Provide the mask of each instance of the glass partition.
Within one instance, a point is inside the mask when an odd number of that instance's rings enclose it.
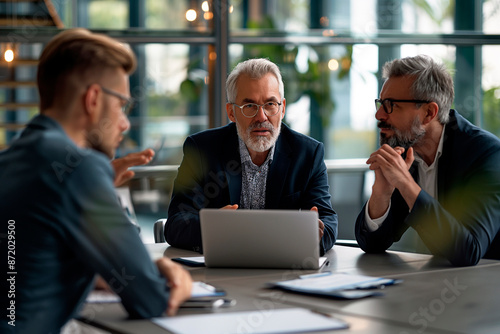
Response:
[[[110,35],[130,44],[138,57],[138,70],[131,77],[131,93],[140,101],[131,114],[131,128],[118,152],[118,156],[150,146],[157,151],[153,166],[179,164],[182,158],[182,143],[188,135],[208,128],[226,124],[224,89],[225,77],[237,62],[253,57],[267,57],[279,65],[283,73],[287,103],[285,122],[294,129],[322,141],[326,149],[326,159],[358,159],[362,162],[379,145],[373,100],[378,97],[382,83],[380,72],[384,63],[395,58],[420,54],[428,54],[452,70],[456,87],[455,108],[472,122],[500,137],[500,65],[497,59],[500,52],[500,2],[496,0],[473,1],[463,0],[213,0],[81,0],[53,2],[66,28],[77,26],[93,29]],[[0,60],[0,148],[5,148],[35,113],[38,97],[33,84],[36,73],[36,60],[43,46],[59,29],[41,26],[37,21],[26,21],[23,26],[0,27],[0,42],[3,55],[8,43],[14,43],[18,51],[13,64]],[[172,174],[163,174],[135,179],[130,186],[138,214],[149,218],[165,216],[171,189]],[[334,207],[341,206],[342,224],[351,224],[366,194],[364,173],[346,176],[332,171],[331,180]],[[32,7],[0,3],[0,14],[8,16],[17,7],[26,14]],[[17,85],[11,81],[26,82]]]

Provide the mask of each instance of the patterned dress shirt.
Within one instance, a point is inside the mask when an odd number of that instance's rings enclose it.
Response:
[[[242,171],[242,184],[241,193],[240,208],[245,209],[264,209],[265,207],[266,184],[269,167],[272,162],[274,153],[275,146],[271,147],[265,162],[260,166],[255,165],[252,161],[249,153],[244,141],[239,138],[239,147],[241,159]]]

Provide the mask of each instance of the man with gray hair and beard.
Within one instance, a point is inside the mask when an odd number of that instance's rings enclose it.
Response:
[[[231,123],[220,128],[207,130],[188,137],[184,144],[184,157],[174,184],[173,195],[169,208],[165,231],[166,241],[173,246],[202,252],[202,244],[199,214],[201,208],[248,209],[297,209],[318,211],[318,231],[320,238],[320,253],[323,254],[333,246],[337,235],[337,216],[332,208],[326,166],[324,162],[324,148],[322,143],[292,130],[282,122],[285,112],[284,86],[278,66],[266,59],[250,59],[237,65],[226,80],[227,99],[226,110]]]
[[[446,258],[455,266],[476,265],[481,258],[500,259],[500,140],[493,135],[473,125],[451,107],[454,96],[453,80],[443,65],[438,64],[425,55],[393,60],[385,64],[383,70],[385,81],[379,99],[375,100],[377,111],[375,116],[380,130],[380,148],[371,154],[367,162],[376,175],[370,198],[356,220],[355,232],[358,243],[365,252],[375,253],[385,251],[411,227],[417,232],[420,238],[431,253]]]

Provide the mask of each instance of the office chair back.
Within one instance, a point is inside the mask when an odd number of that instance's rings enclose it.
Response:
[[[164,227],[167,220],[168,219],[162,218],[164,219],[159,219],[155,222],[154,227],[154,239],[155,243],[164,243],[166,242],[164,232]]]

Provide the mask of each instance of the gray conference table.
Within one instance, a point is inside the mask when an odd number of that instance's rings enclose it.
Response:
[[[234,307],[211,310],[180,309],[178,316],[214,312],[256,311],[255,316],[272,316],[272,310],[293,307],[301,307],[324,313],[349,323],[349,329],[332,331],[330,333],[395,333],[399,334],[422,333],[500,333],[500,290],[498,281],[500,276],[500,261],[482,260],[476,267],[451,267],[446,260],[427,255],[392,251],[382,254],[366,254],[357,247],[335,246],[327,253],[328,263],[320,271],[342,272],[403,279],[401,284],[387,287],[382,290],[383,296],[352,300],[338,300],[297,294],[267,288],[265,283],[296,278],[300,275],[317,272],[308,270],[232,269],[186,267],[190,272],[194,281],[203,281],[225,290],[228,296],[238,302]],[[89,323],[113,333],[169,333],[148,320],[129,320],[126,313],[120,304],[87,304],[81,314]],[[162,257],[197,256],[197,253],[170,247],[166,244],[147,244],[147,248],[153,258]]]

